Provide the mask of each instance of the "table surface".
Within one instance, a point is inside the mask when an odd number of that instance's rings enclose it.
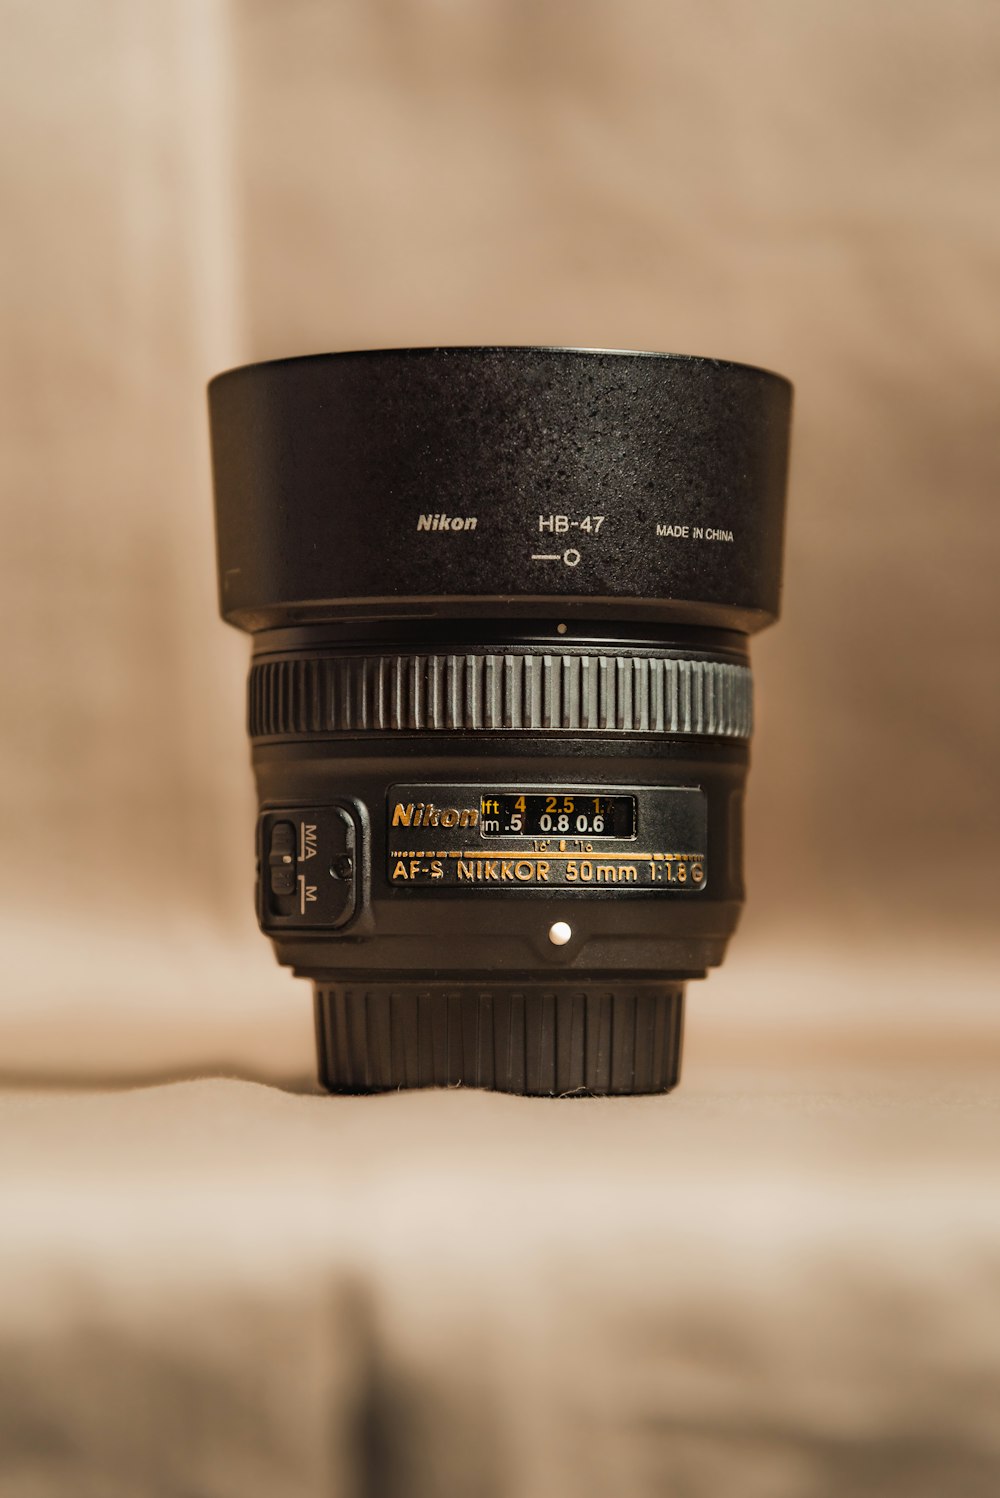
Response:
[[[545,1101],[454,1091],[327,1099],[224,1078],[101,1092],[14,1090],[0,1096],[0,1489],[7,1495],[231,1494],[534,1495],[595,1494],[885,1495],[992,1495],[1000,1488],[1000,1192],[997,1076],[906,1071],[891,1081],[839,1070],[789,1073],[748,1069],[705,1076],[668,1098]]]

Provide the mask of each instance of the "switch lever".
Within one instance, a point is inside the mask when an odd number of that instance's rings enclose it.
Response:
[[[296,885],[295,831],[293,823],[282,821],[274,824],[271,833],[268,855],[271,891],[274,896],[283,897],[294,893]]]

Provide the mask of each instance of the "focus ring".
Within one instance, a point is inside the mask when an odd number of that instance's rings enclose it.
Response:
[[[650,655],[497,653],[340,655],[272,658],[254,663],[249,680],[249,734],[255,738],[294,736],[298,734],[485,731],[520,732],[609,732],[704,735],[746,739],[752,730],[752,679],[748,666],[719,661]]]

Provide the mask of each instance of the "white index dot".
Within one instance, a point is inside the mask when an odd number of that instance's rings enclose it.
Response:
[[[548,934],[550,942],[555,945],[560,946],[567,944],[570,940],[572,936],[572,930],[569,924],[564,921],[557,921],[550,928]]]

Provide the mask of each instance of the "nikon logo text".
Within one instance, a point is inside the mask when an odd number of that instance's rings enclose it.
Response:
[[[417,526],[417,531],[474,531],[477,527],[477,517],[450,516],[446,514],[437,513],[433,514],[421,514],[418,519]]]
[[[471,808],[438,808],[432,803],[405,804],[397,802],[392,813],[391,825],[418,828],[424,827],[463,828],[475,827],[479,820],[479,810]]]

